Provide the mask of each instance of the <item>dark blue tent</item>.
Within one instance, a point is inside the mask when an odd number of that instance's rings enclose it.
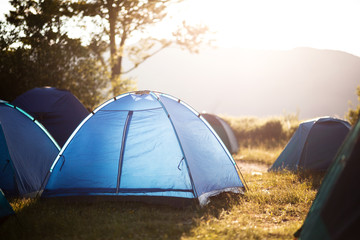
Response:
[[[2,220],[7,218],[9,216],[15,214],[14,210],[13,209],[5,197],[1,189],[0,190],[0,224]]]
[[[19,107],[31,115],[36,119],[44,126],[57,142],[62,147],[71,134],[78,125],[89,113],[79,100],[69,91],[50,87],[45,87],[41,88],[35,88],[28,91],[17,97],[12,103],[14,105]]]
[[[349,123],[343,120],[329,117],[322,117],[301,123],[296,131],[283,151],[279,156],[270,169],[272,171],[286,169],[294,171],[299,170],[305,170],[326,171],[349,131],[351,127]]]
[[[0,101],[0,188],[8,195],[33,196],[39,191],[54,160],[59,152],[60,148],[41,124],[24,111],[4,101]]]
[[[46,197],[63,196],[84,196],[95,195],[124,197],[131,196],[143,200],[147,198],[169,201],[175,198],[179,199],[198,200],[202,205],[207,203],[210,196],[216,195],[222,192],[242,192],[243,184],[239,175],[239,169],[225,146],[202,116],[186,104],[178,99],[165,94],[147,91],[123,94],[106,102],[99,107],[81,123],[57,157],[51,169],[51,174],[42,196]]]

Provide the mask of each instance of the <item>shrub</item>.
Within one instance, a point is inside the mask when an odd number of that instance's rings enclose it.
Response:
[[[284,147],[298,127],[299,121],[296,115],[288,115],[280,117],[261,118],[253,117],[223,117],[229,124],[233,130],[240,146],[240,148],[249,147],[264,147],[268,149],[276,147]]]
[[[345,117],[350,123],[351,125],[355,125],[359,117],[360,113],[360,103],[359,105],[360,99],[360,86],[357,87],[358,104],[355,109],[351,109],[351,107]]]

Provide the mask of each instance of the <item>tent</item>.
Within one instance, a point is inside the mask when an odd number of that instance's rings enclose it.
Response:
[[[130,196],[135,200],[160,200],[166,202],[180,200],[185,202],[198,200],[201,205],[206,204],[210,196],[216,195],[222,192],[242,192],[244,186],[233,158],[208,124],[199,114],[184,102],[166,94],[149,91],[139,91],[124,94],[111,99],[100,106],[79,125],[62,149],[51,168],[50,176],[42,196],[46,197],[63,196],[105,195],[110,196]]]
[[[14,210],[13,209],[5,197],[4,194],[0,188],[0,222],[4,219],[11,215],[15,214]]]
[[[43,126],[24,111],[4,101],[0,101],[0,188],[8,195],[32,196],[36,195],[42,184],[50,168],[60,149],[50,135],[46,131]]]
[[[231,154],[236,153],[237,153],[239,149],[238,143],[235,135],[233,131],[227,122],[218,116],[213,114],[205,113],[201,114],[212,127],[221,139]]]
[[[359,239],[358,229],[360,225],[360,188],[358,184],[360,180],[360,174],[359,176],[360,166],[360,122],[358,121],[347,137],[335,158],[333,163],[327,172],[325,176],[315,199],[312,205],[301,229],[298,233],[301,239]]]
[[[287,145],[269,170],[274,171],[281,170],[285,168],[292,171],[303,170],[326,171],[328,167],[331,163],[334,157],[349,131],[351,125],[347,122],[339,119],[328,117],[323,117],[301,123]]]
[[[49,132],[61,147],[62,147],[68,138],[77,126],[89,113],[87,109],[82,104],[70,91],[60,89],[52,87],[44,87],[42,88],[34,88],[17,97],[12,103],[14,105],[19,107],[27,112],[40,122]]]

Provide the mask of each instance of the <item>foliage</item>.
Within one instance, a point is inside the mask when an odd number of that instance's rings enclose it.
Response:
[[[250,117],[223,117],[229,124],[233,130],[236,136],[241,149],[246,148],[263,148],[268,149],[279,148],[283,148],[289,140],[296,130],[299,124],[298,116],[293,115],[284,115],[284,116],[264,118]]]
[[[182,26],[173,33],[173,39],[159,39],[152,37],[152,34],[146,36],[144,33],[148,27],[155,25],[163,20],[167,15],[166,10],[169,5],[180,2],[182,0],[103,0],[89,1],[78,0],[76,1],[64,1],[67,5],[67,11],[81,19],[91,18],[97,27],[93,29],[92,38],[90,46],[97,55],[103,64],[111,70],[111,81],[113,94],[116,95],[124,91],[121,87],[122,75],[131,71],[136,68],[145,61],[162,50],[174,43],[192,52],[196,52],[198,47],[204,40],[203,35],[207,33],[207,27],[203,26],[192,26],[188,25],[184,21]],[[126,56],[134,65],[125,71],[123,68],[123,63]],[[128,44],[129,39],[135,36],[139,38],[141,36],[139,41],[133,44]],[[109,50],[110,54],[110,59],[104,59],[104,52]],[[98,29],[104,29],[99,32]]]
[[[103,90],[109,80],[109,76],[106,69],[102,66],[96,57],[88,47],[82,46],[80,39],[72,39],[62,30],[63,22],[59,14],[65,10],[61,6],[61,2],[57,0],[43,1],[20,1],[14,0],[10,2],[14,8],[7,17],[7,23],[1,23],[1,29],[0,76],[2,80],[2,87],[0,91],[1,97],[5,100],[11,101],[17,96],[34,87],[50,86],[67,89],[69,90],[83,102],[86,107],[92,108],[101,102],[104,97]]]
[[[357,121],[359,117],[360,111],[360,104],[358,103],[355,109],[349,109],[348,113],[347,114],[345,117],[350,123],[351,125],[355,125],[355,124]],[[358,102],[360,102],[360,86],[358,86],[357,89]]]
[[[2,51],[0,55],[1,68],[0,69],[0,77],[2,80],[2,87],[0,91],[1,97],[6,100],[11,101],[17,96],[32,88],[42,86],[51,86],[69,90],[82,101],[87,108],[92,108],[101,102],[103,98],[101,90],[106,84],[106,72],[102,71],[102,66],[97,63],[96,59],[91,58],[82,47],[75,43],[74,44],[56,45],[39,45],[39,48],[33,48],[29,49],[23,48],[18,48],[14,50]],[[67,52],[72,52],[71,56]]]
[[[262,118],[254,117],[237,117],[223,116],[223,119],[226,120],[234,132],[239,144],[239,151],[233,155],[234,160],[242,162],[257,163],[266,165],[267,167],[273,164],[284,148],[296,130],[300,122],[299,122],[297,114],[284,114],[283,116]]]
[[[183,21],[183,25],[173,32],[172,39],[155,39],[150,33],[144,34],[147,28],[157,24],[163,20],[167,14],[166,10],[169,5],[180,2],[181,0],[75,0],[10,0],[13,10],[7,16],[6,26],[2,28],[1,45],[1,76],[7,86],[16,87],[5,95],[5,89],[1,92],[9,101],[17,95],[34,86],[50,85],[57,87],[69,88],[88,108],[92,108],[102,100],[106,94],[104,87],[111,88],[113,96],[136,89],[133,79],[125,78],[123,74],[131,71],[158,52],[174,43],[191,52],[197,52],[200,44],[205,41],[203,37],[208,31],[207,26],[190,26]],[[72,39],[67,32],[71,24],[77,23],[88,32],[89,39]],[[125,56],[132,62],[133,66],[124,71],[123,64]],[[134,37],[141,39],[137,42],[129,45],[128,40]],[[93,25],[88,26],[90,18]]]

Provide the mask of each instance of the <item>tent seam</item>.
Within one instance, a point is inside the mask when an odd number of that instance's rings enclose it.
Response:
[[[221,139],[216,132],[205,119],[205,122],[203,116],[199,116],[199,118],[205,125],[215,137],[218,142],[226,153],[234,168],[237,171],[239,178],[245,189],[249,190],[249,189],[241,172],[236,163],[233,159],[232,156]],[[185,103],[184,105],[186,106]]]
[[[168,117],[169,120],[172,126],[172,128],[179,144],[180,148],[184,158],[189,175],[193,191],[194,196],[197,198],[199,197],[197,192],[195,186],[191,172],[188,166],[189,166],[187,162],[187,158],[182,146],[182,145],[175,127],[169,113],[168,112],[165,106],[157,95],[154,94],[156,93],[150,92],[151,94],[160,104]],[[178,99],[178,103],[180,103],[180,99]]]
[[[127,135],[129,127],[133,113],[133,111],[129,111],[126,119],[123,131],[122,142],[120,152],[118,169],[117,184],[116,189],[116,193],[119,193],[121,177],[123,162],[125,147]]]

